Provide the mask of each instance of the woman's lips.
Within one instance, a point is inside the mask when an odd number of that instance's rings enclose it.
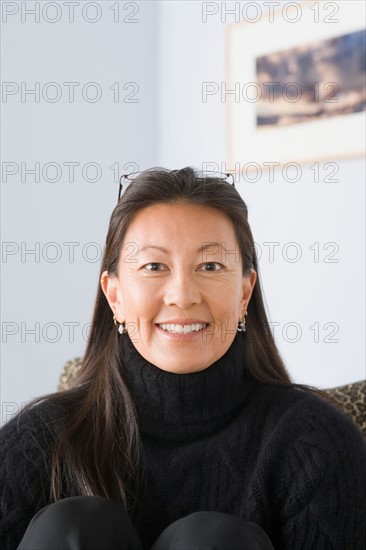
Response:
[[[207,325],[202,329],[198,331],[193,331],[189,333],[175,333],[169,332],[163,329],[158,325],[156,325],[157,330],[161,333],[166,337],[172,339],[193,339],[198,337],[202,335],[207,329],[209,325]]]

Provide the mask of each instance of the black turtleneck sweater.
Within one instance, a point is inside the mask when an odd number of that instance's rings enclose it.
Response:
[[[228,351],[207,369],[196,373],[178,374],[167,372],[148,362],[139,354],[127,335],[121,336],[121,345],[128,384],[135,398],[143,446],[143,461],[145,472],[141,477],[137,509],[131,518],[146,550],[169,524],[181,517],[200,510],[226,512],[257,523],[265,530],[276,550],[366,550],[366,443],[360,431],[351,419],[323,399],[301,390],[259,383],[250,378],[243,363],[242,347],[245,343],[244,333],[238,333]],[[44,400],[40,405],[7,423],[0,431],[0,546],[2,550],[16,549],[32,516],[47,503],[49,472],[42,452],[58,424],[57,408]]]

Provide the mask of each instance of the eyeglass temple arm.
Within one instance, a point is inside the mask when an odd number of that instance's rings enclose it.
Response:
[[[232,179],[231,185],[235,187],[235,179],[233,174],[231,173],[226,173],[227,178],[231,177]]]
[[[126,176],[127,175],[122,175],[119,180],[119,186],[118,197],[118,201],[117,201],[118,203],[120,199],[123,186],[122,181]]]

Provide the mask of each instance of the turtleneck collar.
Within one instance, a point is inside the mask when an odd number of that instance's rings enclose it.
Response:
[[[248,395],[253,379],[247,374],[244,363],[243,347],[245,343],[245,334],[237,333],[231,345],[224,355],[204,370],[192,373],[180,374],[164,371],[141,356],[127,334],[121,336],[121,356],[124,373],[136,405],[141,434],[165,440],[178,441],[203,437],[220,429],[235,416]]]

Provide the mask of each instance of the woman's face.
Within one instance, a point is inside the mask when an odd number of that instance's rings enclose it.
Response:
[[[118,277],[108,276],[106,271],[102,274],[101,284],[114,315],[119,322],[125,322],[129,335],[137,350],[145,359],[161,369],[175,373],[190,373],[205,369],[225,354],[235,338],[238,321],[243,318],[256,280],[255,270],[244,278],[242,274],[242,262],[232,223],[220,210],[205,206],[180,203],[176,204],[156,204],[140,210],[130,224],[121,249],[118,267]],[[202,329],[201,323],[207,323],[206,327]],[[169,325],[162,329],[161,324]]]

